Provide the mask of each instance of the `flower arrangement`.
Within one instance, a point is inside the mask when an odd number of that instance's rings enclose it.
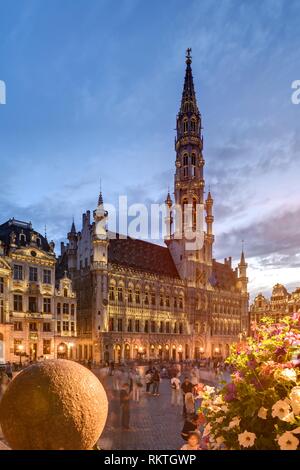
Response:
[[[226,362],[232,369],[231,382],[223,385],[222,389],[217,393],[209,393],[204,397],[199,411],[206,417],[206,425],[203,435],[208,441],[208,448],[218,450],[224,449],[233,450],[300,450],[300,312],[292,317],[286,317],[278,324],[274,324],[271,318],[264,318],[260,325],[252,324],[253,335],[244,342],[232,346],[230,355]]]

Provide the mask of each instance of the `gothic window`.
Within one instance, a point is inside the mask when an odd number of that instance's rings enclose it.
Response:
[[[61,321],[57,321],[57,332],[60,333],[61,331]]]
[[[147,320],[145,320],[144,331],[146,333],[150,332],[149,331],[149,321]]]
[[[67,321],[63,321],[63,331],[65,332],[69,331],[69,322]]]
[[[179,334],[183,334],[183,325],[181,322],[179,325]]]
[[[115,299],[115,293],[114,286],[110,286],[109,289],[109,299],[110,301],[114,301]]]
[[[188,131],[188,121],[187,119],[183,121],[183,129],[184,133],[187,133]]]
[[[183,157],[183,166],[188,166],[188,156],[186,153]]]
[[[123,289],[122,287],[118,287],[118,300],[119,302],[123,302]]]
[[[168,320],[166,323],[166,333],[170,333],[170,323]]]
[[[183,171],[184,169],[184,177],[187,178],[188,176],[188,167],[184,167]]]
[[[145,304],[145,305],[149,305],[149,293],[147,292],[145,292],[145,302],[144,300]]]
[[[156,296],[154,292],[152,292],[151,295],[151,305],[155,306],[156,304]]]
[[[61,313],[61,305],[59,302],[57,305],[57,314],[60,315]]]
[[[174,297],[174,308],[177,308],[177,297]]]
[[[135,322],[135,332],[140,332],[140,323],[139,319],[136,319]]]
[[[109,331],[114,331],[114,318],[109,318]]]
[[[170,298],[168,294],[166,297],[166,307],[170,307]]]
[[[128,322],[128,332],[132,332],[132,319],[129,319]]]
[[[73,304],[71,304],[71,315],[74,316],[75,314],[75,305]]]
[[[160,295],[160,306],[163,307],[164,305],[164,300],[163,295]]]
[[[140,291],[138,290],[136,290],[135,295],[135,300],[136,304],[140,304]]]
[[[193,154],[191,156],[191,164],[194,166],[196,166],[196,156],[197,155]]]
[[[164,323],[162,320],[160,323],[160,331],[159,329],[160,333],[162,333],[164,332]]]
[[[175,320],[174,325],[174,332],[176,335],[178,331],[177,327],[177,323]]]
[[[155,321],[151,321],[151,332],[154,333],[155,333],[156,329],[156,326]]]
[[[132,289],[130,287],[128,290],[128,303],[132,303],[133,301],[132,293]]]
[[[191,121],[191,130],[192,132],[196,132],[196,122],[193,118]]]
[[[117,325],[119,333],[120,332],[124,331],[123,330],[123,324],[122,319],[119,318],[118,321]]]
[[[181,295],[179,298],[179,308],[182,309],[183,309],[183,298]]]

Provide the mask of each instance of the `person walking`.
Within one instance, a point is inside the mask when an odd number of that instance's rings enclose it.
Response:
[[[136,370],[133,376],[133,400],[137,402],[139,402],[140,398],[140,392],[142,387],[142,383],[141,376],[138,370]]]
[[[180,397],[181,399],[180,388],[181,384],[178,374],[171,379],[171,405],[174,406],[180,406]]]
[[[188,377],[186,376],[183,383],[182,382],[181,387],[183,398],[183,416],[186,416],[187,414],[185,398],[186,393],[193,393],[193,384],[190,382]]]
[[[148,394],[150,393],[150,389],[152,382],[152,375],[153,377],[152,369],[148,369],[146,372],[145,377],[146,389],[146,393]]]
[[[159,391],[160,379],[160,375],[159,371],[155,368],[154,369],[152,380],[153,386],[153,390],[152,392],[153,396],[159,396]]]
[[[122,387],[120,393],[120,399],[121,419],[121,423],[122,429],[126,430],[130,429],[129,425],[130,421],[130,387],[128,383],[124,383]]]

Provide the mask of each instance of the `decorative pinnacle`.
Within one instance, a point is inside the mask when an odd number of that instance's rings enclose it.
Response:
[[[192,58],[191,54],[192,50],[193,49],[189,48],[186,51],[186,64],[188,64],[188,65],[192,63]]]

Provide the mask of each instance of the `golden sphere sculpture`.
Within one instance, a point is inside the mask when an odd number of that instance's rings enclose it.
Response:
[[[0,403],[0,422],[4,436],[11,448],[15,450],[85,450],[92,449],[103,431],[108,413],[108,403],[105,391],[101,383],[91,371],[79,364],[68,360],[59,359],[41,362],[30,366],[16,376],[7,389]]]

